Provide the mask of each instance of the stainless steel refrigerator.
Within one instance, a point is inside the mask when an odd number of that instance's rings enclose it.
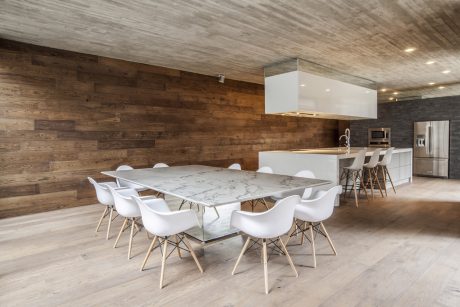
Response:
[[[448,177],[449,161],[449,121],[427,121],[423,122],[414,122],[414,175],[418,175],[440,177]]]

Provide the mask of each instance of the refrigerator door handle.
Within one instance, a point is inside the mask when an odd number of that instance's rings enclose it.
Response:
[[[431,148],[430,150],[431,144],[431,136],[430,125],[428,125],[426,126],[425,147],[425,151],[427,155],[430,155],[431,153]]]
[[[429,153],[432,157],[433,153],[433,149],[432,142],[433,144],[432,135],[432,127],[431,124],[428,128],[429,134]]]

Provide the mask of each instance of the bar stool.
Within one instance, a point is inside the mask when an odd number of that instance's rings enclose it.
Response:
[[[378,172],[379,167],[380,168],[382,176],[384,189],[385,190],[385,194],[387,197],[387,191],[386,184],[388,180],[388,178],[390,182],[394,192],[396,195],[396,191],[391,177],[387,167],[391,162],[393,152],[395,148],[393,147],[392,147],[387,149],[382,159],[377,165],[377,174]]]
[[[355,206],[358,207],[358,199],[357,186],[359,180],[359,193],[361,190],[363,179],[363,167],[365,160],[366,153],[366,149],[361,149],[358,153],[353,162],[352,165],[343,168],[343,171],[340,178],[340,182],[345,179],[346,180],[345,185],[345,192],[342,194],[346,195],[346,191],[348,190],[348,184],[351,176],[352,181],[355,200]],[[367,192],[365,188],[364,190],[367,198],[368,198]],[[351,187],[350,192],[351,194]]]
[[[381,150],[382,149],[378,148],[376,149],[375,149],[368,163],[367,163],[363,165],[364,173],[367,173],[367,178],[366,182],[364,186],[365,190],[369,187],[370,187],[371,191],[372,199],[374,199],[374,187],[376,182],[377,184],[382,197],[384,197],[380,182],[378,179],[377,168],[377,163],[378,165]]]

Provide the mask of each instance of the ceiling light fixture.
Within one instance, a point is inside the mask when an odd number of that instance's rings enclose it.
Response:
[[[412,47],[408,47],[410,48],[407,48],[404,50],[406,53],[410,53],[416,50],[416,48]]]
[[[430,60],[426,62],[427,65],[431,65],[435,63],[435,61],[434,60]]]
[[[389,97],[390,102],[391,101],[394,100],[394,97]]]
[[[301,87],[305,87],[305,84],[300,84]]]
[[[450,70],[446,70],[442,71],[443,74],[447,74],[451,72]]]
[[[392,94],[397,95],[399,94],[399,92],[395,92]]]
[[[438,89],[444,89],[446,87],[442,86],[439,86]]]
[[[388,90],[386,88],[382,88],[380,91],[382,92],[386,92]]]
[[[430,82],[427,84],[431,85],[435,85],[435,82]]]
[[[330,89],[327,89],[324,91],[329,92],[330,92]]]

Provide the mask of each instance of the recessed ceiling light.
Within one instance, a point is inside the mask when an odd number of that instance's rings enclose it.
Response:
[[[431,65],[435,63],[435,61],[434,60],[430,60],[426,62],[427,65]]]
[[[446,87],[442,86],[439,86],[438,89],[444,89]]]
[[[408,47],[410,48],[407,48],[404,50],[406,53],[410,53],[416,50],[416,48],[412,47]]]
[[[446,70],[442,71],[443,74],[447,74],[451,72],[450,70]]]
[[[330,89],[327,89],[324,91],[329,92],[330,92]]]
[[[394,95],[398,95],[400,93],[398,92],[393,92]]]
[[[305,84],[300,84],[301,87],[305,87]]]
[[[386,88],[382,88],[380,91],[382,92],[386,92],[388,90]]]
[[[391,101],[394,100],[394,97],[389,97],[390,102]]]
[[[435,82],[430,82],[427,84],[431,85],[435,85]]]

